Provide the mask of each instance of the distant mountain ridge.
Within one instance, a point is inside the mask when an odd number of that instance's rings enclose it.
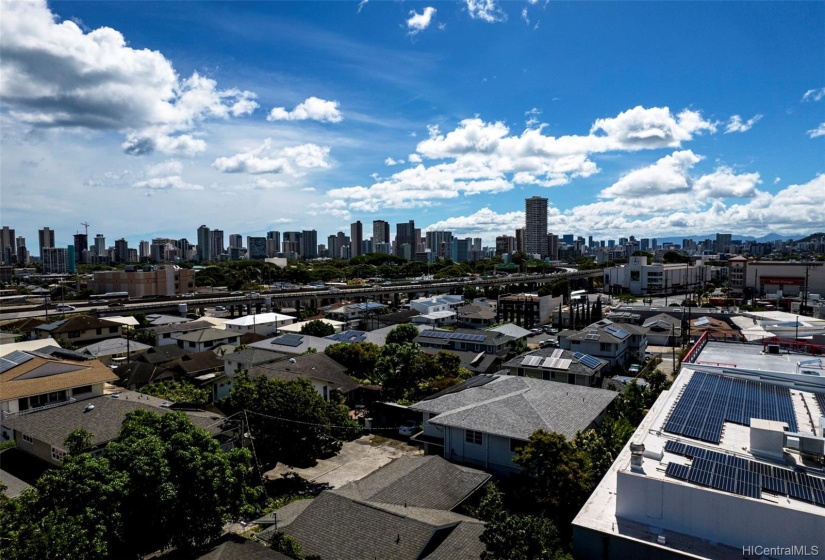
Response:
[[[735,235],[732,236],[733,241],[770,242],[781,240],[785,241],[790,240],[797,242],[804,242],[809,241],[813,238],[825,236],[824,232],[817,232],[807,235],[800,234],[790,235],[783,235],[772,233],[759,237]],[[658,243],[674,243],[681,244],[684,239],[689,239],[696,242],[700,242],[707,239],[716,240],[716,233],[713,234],[701,235],[676,236],[657,238]]]

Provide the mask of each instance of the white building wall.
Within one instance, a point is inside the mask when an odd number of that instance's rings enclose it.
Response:
[[[819,514],[774,505],[761,500],[755,500],[721,492],[677,483],[619,470],[617,482],[617,517],[630,519],[650,526],[682,533],[710,541],[722,543],[737,548],[748,545],[779,546],[818,546],[825,551],[825,509]],[[801,558],[796,555],[788,558]]]

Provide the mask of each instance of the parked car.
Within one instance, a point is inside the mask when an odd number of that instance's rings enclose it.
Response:
[[[629,374],[635,375],[634,376],[639,374],[641,368],[639,364],[631,364],[629,368],[628,369]]]
[[[219,306],[221,305],[215,307],[215,309],[216,312],[221,312],[226,311],[226,307],[224,306]]]
[[[68,305],[57,305],[56,307],[56,311],[61,312],[65,312],[74,311],[76,308],[74,306]]]
[[[115,302],[108,304],[108,306],[109,308],[124,307],[124,304],[120,302]]]
[[[190,292],[183,295],[184,298],[194,298],[195,296],[195,294]]]
[[[547,339],[549,340],[545,340],[540,343],[540,348],[556,347],[560,346],[558,340],[554,339]]]
[[[406,422],[400,426],[398,431],[401,436],[409,437],[415,434],[418,428],[418,423],[410,421]]]
[[[260,297],[260,294],[256,292],[250,292],[246,295],[250,298],[255,298]]]
[[[543,332],[541,328],[533,328],[532,330],[531,328],[531,332],[534,336],[537,335],[541,335]]]

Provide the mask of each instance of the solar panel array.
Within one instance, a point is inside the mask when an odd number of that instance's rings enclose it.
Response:
[[[291,334],[287,334],[276,338],[272,340],[272,344],[276,344],[291,347],[296,347],[301,345],[303,339],[303,335]]]
[[[585,340],[599,340],[600,336],[598,332],[599,331],[589,331],[587,335],[585,336]]]
[[[521,365],[529,367],[536,367],[542,362],[543,358],[541,356],[529,355],[524,357],[521,363]]]
[[[548,357],[544,361],[541,367],[552,369],[564,370],[568,370],[570,365],[573,361],[569,359],[557,358]]]
[[[587,367],[591,369],[594,369],[602,363],[599,359],[592,356],[591,355],[578,352],[573,353],[574,358]]]
[[[698,327],[701,326],[708,325],[710,322],[708,318],[706,317],[701,317],[700,319],[696,320],[693,324]]]
[[[339,333],[332,334],[324,338],[332,340],[338,342],[350,343],[357,342],[363,342],[367,337],[364,331],[353,330],[350,330]]]
[[[14,351],[5,356],[0,359],[0,373],[3,373],[32,359],[34,357],[21,351]]]
[[[427,338],[433,338],[468,341],[477,342],[482,342],[486,340],[486,336],[473,334],[444,331],[428,330],[420,333],[420,336]]]
[[[623,339],[629,336],[628,332],[624,330],[614,326],[609,326],[604,329],[605,332],[609,334],[618,338]]]
[[[707,442],[720,443],[724,421],[749,426],[751,418],[756,418],[787,423],[791,432],[798,431],[789,389],[755,381],[731,378],[719,375],[696,372],[686,386],[679,400],[672,410],[663,431]]]
[[[679,442],[668,441],[665,446],[665,451],[691,458],[693,463],[689,466],[670,463],[666,470],[666,476],[688,481],[695,484],[710,487],[731,493],[759,499],[763,490],[779,495],[783,495],[825,507],[825,479],[807,474],[723,453],[700,448]]]

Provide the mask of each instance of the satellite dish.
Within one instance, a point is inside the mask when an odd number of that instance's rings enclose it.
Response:
[[[88,404],[84,409],[84,413],[93,410],[95,407],[96,406],[92,404]]]

